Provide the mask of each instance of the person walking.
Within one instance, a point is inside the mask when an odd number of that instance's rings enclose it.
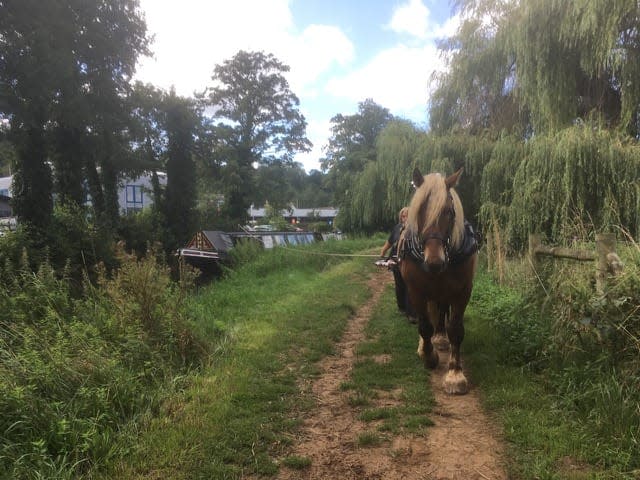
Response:
[[[381,249],[380,255],[383,259],[388,251],[390,251],[388,258],[395,263],[390,268],[394,276],[395,288],[396,302],[399,310],[407,316],[408,320],[412,323],[416,322],[415,316],[408,297],[408,292],[400,271],[398,253],[397,249],[399,240],[406,223],[408,215],[408,207],[403,207],[398,214],[398,224],[395,225]]]

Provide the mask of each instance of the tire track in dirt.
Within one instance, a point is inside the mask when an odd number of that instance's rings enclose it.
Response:
[[[431,417],[435,425],[427,430],[426,436],[398,435],[382,445],[373,447],[358,447],[357,442],[358,435],[370,430],[371,426],[357,418],[357,411],[348,404],[348,393],[340,390],[340,385],[349,380],[354,363],[356,345],[365,340],[364,329],[385,288],[390,282],[391,276],[385,271],[376,271],[367,283],[373,295],[352,317],[342,338],[336,347],[336,354],[326,358],[319,364],[321,375],[312,385],[312,391],[318,406],[306,417],[290,454],[311,459],[311,465],[303,470],[290,469],[282,465],[277,480],[427,480],[459,479],[464,480],[504,480],[508,478],[502,465],[503,448],[496,430],[482,411],[477,393],[473,389],[465,396],[450,396],[443,391],[442,382],[445,371],[445,352],[441,352],[440,366],[430,374],[436,405]],[[379,395],[378,406],[398,403],[401,391]]]

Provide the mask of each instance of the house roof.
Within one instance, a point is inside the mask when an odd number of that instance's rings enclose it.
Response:
[[[317,216],[321,218],[335,218],[338,212],[338,209],[333,207],[320,207],[318,208],[292,208],[289,210],[282,210],[281,214],[284,217],[294,217],[305,218],[313,216]],[[252,206],[249,210],[249,215],[252,217],[265,217],[265,208],[255,208]]]
[[[231,238],[227,233],[219,231],[202,231],[202,232],[211,244],[215,250],[219,252],[226,253],[233,247],[233,242]]]

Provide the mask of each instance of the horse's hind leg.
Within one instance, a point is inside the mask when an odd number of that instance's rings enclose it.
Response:
[[[431,340],[434,330],[434,328],[427,315],[421,312],[418,316],[418,330],[420,336],[418,350],[418,354],[422,359],[426,368],[435,368],[438,364],[439,359],[437,351],[435,350]]]
[[[447,324],[447,332],[450,344],[450,354],[447,373],[443,382],[445,390],[450,394],[464,394],[468,392],[468,383],[466,378],[462,371],[460,356],[460,349],[464,336],[464,330],[463,319],[465,306],[452,305],[449,321]]]

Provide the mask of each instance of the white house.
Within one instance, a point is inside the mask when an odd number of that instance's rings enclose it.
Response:
[[[7,197],[11,197],[11,194],[10,189],[11,191],[12,176],[7,176],[9,177],[0,177],[0,195]]]
[[[153,205],[153,190],[151,181],[152,177],[151,174],[144,174],[135,178],[122,178],[119,182],[118,196],[119,208],[122,213],[127,213],[141,210]],[[12,176],[0,177],[0,198],[12,196],[11,188],[12,182]],[[166,186],[167,182],[167,177],[166,173],[158,172],[158,179],[161,186]],[[86,201],[90,202],[90,197],[88,196]]]
[[[153,205],[153,195],[152,178],[151,174],[145,174],[135,178],[123,178],[119,184],[119,197],[118,199],[121,212],[126,213],[136,212]],[[167,181],[167,174],[162,172],[157,172],[159,182],[162,187],[166,187]]]
[[[338,209],[331,207],[307,208],[297,208],[292,206],[289,210],[282,210],[281,213],[282,217],[288,222],[293,224],[311,221],[324,221],[331,226],[338,212]],[[249,215],[252,220],[257,221],[263,219],[266,215],[265,208],[256,208],[252,205],[249,210]]]

